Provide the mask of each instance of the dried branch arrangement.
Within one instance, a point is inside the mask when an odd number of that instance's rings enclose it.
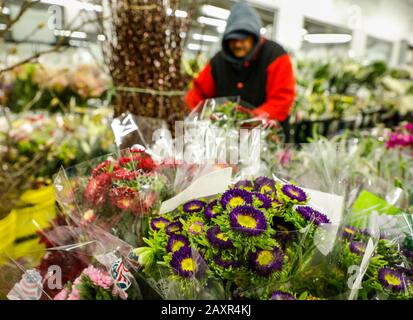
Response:
[[[185,37],[187,30],[190,25],[193,1],[186,1],[188,16],[183,18],[175,15],[176,10],[182,10],[183,1],[177,0],[108,0],[107,15],[111,17],[111,22],[102,25],[107,40],[104,46],[105,58],[116,90],[115,103],[115,114],[119,115],[126,111],[142,116],[165,119],[172,127],[175,120],[182,119],[184,114],[183,93],[187,85],[187,81],[181,70],[182,57]]]

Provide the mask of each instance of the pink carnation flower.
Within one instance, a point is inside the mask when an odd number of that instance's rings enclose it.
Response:
[[[67,299],[68,300],[80,300],[80,295],[79,291],[76,287],[75,284],[73,287],[72,285],[72,290]]]
[[[109,289],[113,284],[113,281],[110,275],[105,271],[96,268],[92,266],[87,267],[82,273],[90,278],[91,281],[97,286],[101,287],[105,289]]]
[[[62,289],[58,294],[57,293],[53,299],[56,300],[66,300],[68,297],[68,292],[66,288]]]

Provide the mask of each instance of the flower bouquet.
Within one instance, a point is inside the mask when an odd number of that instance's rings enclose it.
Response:
[[[412,231],[413,221],[410,215],[404,213],[399,209],[367,191],[362,191],[354,204],[351,210],[342,226],[331,253],[322,259],[314,259],[312,266],[306,269],[298,283],[301,288],[305,288],[312,294],[327,299],[348,299],[353,300],[357,299],[364,300],[372,299],[379,300],[387,299],[402,300],[409,300],[413,298],[413,288]]]
[[[133,275],[134,266],[129,264],[126,257],[131,248],[128,244],[109,234],[96,226],[77,227],[62,224],[49,230],[42,230],[40,242],[45,243],[47,247],[42,251],[26,253],[23,258],[16,260],[9,257],[9,263],[1,266],[3,277],[0,278],[0,290],[11,300],[107,300],[130,299],[141,299],[140,288]]]
[[[93,224],[111,233],[132,245],[138,245],[142,230],[147,226],[147,217],[157,212],[161,201],[167,197],[169,192],[167,177],[156,171],[156,165],[150,156],[142,150],[138,149],[123,150],[118,156],[112,155],[90,161],[62,171],[56,176],[55,183],[59,202],[64,210],[78,226]]]
[[[387,138],[386,143],[386,147],[389,149],[396,149],[398,148],[403,149],[409,151],[413,154],[413,123],[407,123],[395,130],[395,131],[391,132]]]
[[[224,193],[208,199],[195,199],[183,204],[171,212],[151,218],[148,234],[144,240],[147,246],[134,249],[130,254],[143,268],[143,273],[151,284],[160,291],[162,298],[199,299],[199,293],[210,292],[212,298],[245,298],[264,299],[286,297],[296,297],[295,293],[287,292],[276,293],[282,288],[287,291],[290,282],[311,259],[314,247],[314,236],[318,228],[330,222],[328,217],[308,205],[309,197],[303,189],[291,184],[282,184],[266,177],[261,177],[254,180],[243,180],[232,186]]]

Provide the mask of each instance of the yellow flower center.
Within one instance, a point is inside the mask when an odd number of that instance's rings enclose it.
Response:
[[[221,232],[222,233],[218,233],[216,236],[217,238],[223,241],[228,241],[228,237],[226,236]]]
[[[172,252],[176,252],[177,251],[184,246],[186,245],[181,241],[175,241],[172,246]]]
[[[190,211],[194,211],[199,209],[200,208],[199,205],[194,204],[190,206],[189,209]]]
[[[234,197],[229,201],[229,205],[234,208],[235,207],[244,205],[245,203],[244,199],[241,197]]]
[[[128,199],[122,199],[124,200],[120,200],[120,204],[125,207],[129,207],[131,203],[132,202]]]
[[[175,226],[170,227],[169,230],[171,232],[175,232],[179,230],[179,228],[178,227],[174,225]]]
[[[92,219],[94,216],[94,211],[90,209],[85,212],[83,217],[85,221]]]
[[[167,224],[163,221],[157,221],[159,222],[155,222],[155,226],[159,229],[164,229],[166,225]]]
[[[273,252],[271,251],[266,250],[261,252],[258,255],[257,260],[260,265],[265,266],[269,265],[273,260]]]
[[[256,228],[257,224],[257,223],[256,219],[249,215],[239,215],[237,218],[238,223],[243,227],[247,228],[252,229]]]
[[[271,187],[268,185],[263,185],[261,188],[261,193],[271,192],[273,191]]]
[[[192,258],[186,258],[182,260],[181,265],[181,266],[184,271],[194,271],[195,268],[195,264]]]
[[[289,190],[289,193],[296,197],[300,196],[299,195],[299,193],[295,190]]]
[[[396,286],[401,284],[401,283],[400,279],[392,274],[386,274],[385,277],[384,277],[387,282],[391,285],[392,285]]]
[[[356,232],[354,230],[346,227],[345,230],[347,233],[353,234]]]
[[[201,224],[197,223],[193,223],[191,226],[191,228],[190,228],[193,233],[201,233],[203,229]]]

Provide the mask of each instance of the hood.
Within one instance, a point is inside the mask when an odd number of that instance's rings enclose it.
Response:
[[[251,34],[255,37],[256,41],[256,46],[251,54],[242,61],[248,60],[254,55],[258,48],[260,43],[261,36],[260,31],[262,27],[262,21],[257,12],[252,8],[244,1],[239,1],[241,2],[237,3],[232,7],[230,15],[227,21],[227,26],[223,36],[223,40],[222,45],[223,51],[226,58],[235,62],[243,62],[234,57],[230,51],[227,45],[227,40],[226,38],[230,33],[239,31],[246,32]]]

